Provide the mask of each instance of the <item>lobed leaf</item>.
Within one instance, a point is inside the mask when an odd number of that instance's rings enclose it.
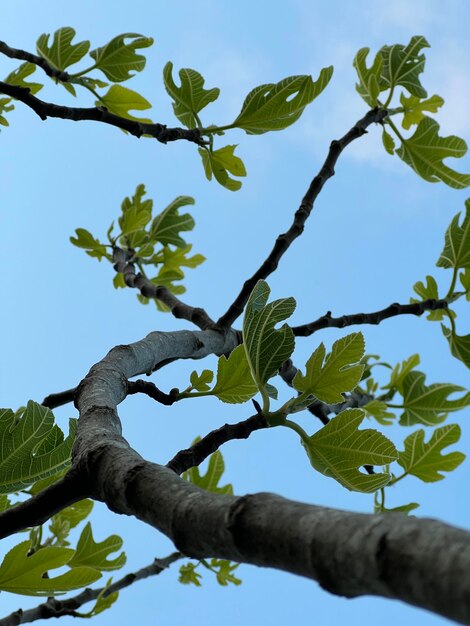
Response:
[[[237,145],[229,145],[214,151],[207,148],[197,148],[201,157],[206,177],[210,181],[214,175],[219,184],[232,191],[236,191],[240,189],[242,184],[241,182],[230,177],[229,173],[235,176],[243,177],[246,176],[246,170],[243,161],[238,157],[234,155],[234,151]]]
[[[305,75],[288,77],[276,83],[260,85],[252,90],[247,96],[244,102],[240,113],[232,125],[242,129],[251,134],[260,134],[270,131],[281,130],[289,126],[299,119],[306,106],[314,100],[325,88],[329,82],[333,73],[333,67],[329,66],[321,70],[317,81],[313,81],[311,76]]]
[[[441,472],[448,472],[453,470],[461,464],[466,456],[460,452],[452,452],[442,456],[442,450],[458,441],[460,437],[460,426],[453,424],[435,429],[428,443],[424,443],[425,432],[422,428],[407,437],[404,442],[405,450],[399,453],[398,462],[404,469],[407,474],[411,474],[425,482],[435,482],[441,480],[445,477]]]
[[[113,559],[108,559],[110,554],[121,549],[123,542],[122,538],[117,535],[112,535],[101,542],[95,542],[93,536],[90,522],[88,522],[82,530],[75,552],[69,563],[71,567],[90,567],[100,571],[109,571],[121,568],[126,562],[126,557],[124,551]]]
[[[400,96],[400,101],[404,109],[404,115],[402,121],[403,128],[407,130],[413,125],[419,124],[425,117],[424,112],[429,112],[436,113],[440,107],[444,105],[444,101],[439,95],[433,95],[431,98],[423,100],[413,95],[406,97],[403,92]]]
[[[257,392],[258,388],[253,378],[245,350],[244,345],[238,345],[230,354],[228,358],[223,355],[219,357],[216,384],[212,391],[221,401],[228,403],[242,403],[247,401],[253,397]]]
[[[36,66],[32,63],[26,62],[22,64],[7,76],[4,82],[24,88],[29,89],[30,93],[34,95],[42,89],[43,85],[40,83],[35,83],[26,81],[26,78],[35,72]]]
[[[153,39],[134,33],[125,33],[115,37],[107,44],[90,52],[90,56],[95,60],[95,67],[103,72],[108,79],[114,82],[123,82],[134,76],[131,72],[139,72],[144,69],[146,62],[145,57],[136,53],[136,50],[148,47],[153,44]],[[131,40],[127,43],[126,44],[126,40]]]
[[[81,60],[84,55],[88,52],[90,45],[90,41],[83,41],[76,44],[71,44],[74,38],[76,33],[74,29],[70,27],[64,27],[55,31],[52,44],[49,47],[49,40],[50,34],[42,34],[37,41],[36,47],[39,55],[47,61],[49,65],[62,71]]]
[[[414,354],[400,363],[396,364],[392,371],[389,384],[383,386],[383,389],[395,389],[399,391],[402,396],[403,394],[403,383],[408,373],[420,364],[420,358],[419,354]]]
[[[179,215],[178,210],[183,206],[196,204],[194,198],[187,196],[178,196],[157,216],[153,219],[150,229],[150,238],[152,242],[159,242],[165,245],[171,244],[180,247],[186,247],[186,243],[179,233],[183,231],[189,231],[193,229],[195,224],[194,219],[188,214]]]
[[[143,123],[153,123],[150,118],[137,118],[128,111],[133,110],[145,110],[152,107],[151,103],[138,93],[120,85],[112,85],[106,93],[100,99],[94,102],[97,107],[104,106],[110,112],[120,117]]]
[[[325,476],[332,477],[349,490],[370,493],[382,488],[390,481],[391,477],[388,473],[365,474],[358,469],[364,465],[387,465],[397,459],[398,454],[392,442],[379,432],[371,429],[357,430],[366,415],[361,409],[348,409],[341,412],[319,431],[302,443],[313,467]]]
[[[75,229],[76,237],[71,236],[69,239],[71,243],[77,247],[85,249],[88,255],[92,257],[96,257],[100,262],[103,257],[111,260],[111,256],[107,253],[106,246],[97,239],[95,239],[89,231],[82,228]]]
[[[368,68],[366,63],[366,59],[370,50],[369,48],[365,47],[359,50],[354,59],[353,65],[358,75],[359,81],[356,85],[356,90],[369,106],[373,107],[377,105],[378,90],[383,64],[383,59],[380,53],[376,55],[372,66]]]
[[[425,60],[424,54],[420,54],[423,48],[430,47],[424,36],[413,36],[407,46],[397,44],[390,46],[385,46],[381,48],[380,52],[383,62],[383,67],[381,72],[382,92],[386,88],[394,89],[398,85],[405,87],[411,95],[421,98],[427,97],[427,91],[421,86],[419,75],[424,70]]]
[[[325,402],[330,403],[345,401],[341,393],[351,391],[359,384],[364,368],[363,364],[358,363],[363,356],[365,347],[363,336],[361,332],[356,332],[340,339],[333,344],[331,353],[325,358],[325,345],[321,343],[307,362],[305,377],[299,370],[294,378],[293,383],[294,388],[302,393],[308,393]]]
[[[215,493],[229,495],[233,495],[233,488],[231,484],[227,484],[223,486],[219,486],[219,482],[225,470],[225,466],[222,453],[218,450],[209,457],[209,460],[206,474],[201,474],[198,466],[190,468],[190,469],[182,474],[183,478],[200,488]]]
[[[445,246],[437,262],[437,266],[447,268],[470,268],[470,198],[465,201],[466,209],[466,213],[461,226],[459,225],[460,213],[457,214],[453,219],[445,234]]]
[[[414,291],[420,296],[420,301],[410,297],[410,302],[413,303],[430,299],[439,299],[439,296],[437,283],[433,276],[427,274],[426,279],[426,285],[421,281],[416,282],[413,287]],[[449,314],[455,316],[455,313],[451,310],[436,309],[428,312],[426,319],[430,321],[441,321]]]
[[[387,410],[387,405],[385,402],[377,400],[373,400],[360,407],[365,411],[367,415],[372,416],[380,425],[387,426],[393,424],[396,417],[394,413]]]
[[[195,371],[192,372],[190,376],[190,382],[193,389],[200,392],[210,391],[210,384],[212,381],[214,375],[212,371],[205,369],[200,375]]]

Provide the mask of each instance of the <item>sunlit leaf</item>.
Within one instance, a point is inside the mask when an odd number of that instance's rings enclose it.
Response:
[[[427,274],[426,279],[426,285],[421,281],[416,282],[413,287],[413,289],[421,299],[410,298],[410,303],[414,303],[430,299],[439,299],[439,296],[437,283],[433,276]],[[452,314],[455,318],[455,313],[449,309],[445,310],[443,308],[429,311],[426,318],[430,321],[441,321],[447,317],[447,313]]]
[[[457,214],[453,219],[445,234],[445,246],[437,262],[437,266],[448,268],[470,268],[470,198],[465,201],[466,209],[466,213],[461,226],[459,225],[460,213]]]
[[[204,89],[204,78],[195,70],[188,68],[183,68],[179,72],[181,86],[179,88],[175,83],[172,76],[173,63],[168,62],[163,71],[165,89],[174,101],[173,106],[175,116],[179,119],[181,123],[189,128],[194,128],[200,125],[198,117],[198,113],[209,104],[217,99],[220,93],[219,88],[213,88],[209,90]]]
[[[383,389],[397,389],[403,396],[403,382],[408,373],[420,364],[420,358],[419,354],[413,354],[407,359],[397,364],[393,369],[391,375],[389,384],[383,386]]]
[[[441,324],[442,331],[449,343],[450,349],[453,356],[461,361],[470,369],[470,334],[461,336],[452,331],[452,330]]]
[[[26,81],[26,78],[35,72],[36,67],[33,63],[26,62],[22,64],[7,76],[4,82],[24,88],[29,89],[30,93],[34,95],[42,89],[43,85],[40,83],[35,83]]]
[[[148,109],[152,107],[151,103],[138,93],[120,85],[112,85],[107,92],[98,100],[94,102],[97,107],[104,106],[110,112],[118,116],[142,123],[152,123],[151,118],[137,118],[129,112],[137,109],[139,111]]]
[[[0,567],[0,590],[24,595],[39,596],[50,596],[85,587],[93,583],[101,577],[100,571],[89,567],[80,567],[74,568],[61,575],[53,577],[50,571],[69,564],[75,552],[73,549],[51,546],[42,548],[30,556],[27,555],[30,548],[30,541],[24,541],[17,545],[6,554]]]
[[[380,51],[383,61],[383,67],[381,73],[381,80],[387,88],[394,88],[399,85],[404,87],[414,96],[421,98],[427,97],[427,91],[421,86],[419,75],[424,70],[425,60],[424,54],[420,54],[423,48],[430,47],[424,36],[413,36],[407,46],[399,44],[382,47]]]
[[[441,480],[445,477],[441,472],[448,472],[453,470],[461,464],[466,456],[460,452],[452,452],[442,456],[442,450],[458,441],[460,437],[460,426],[453,424],[435,429],[428,443],[424,442],[425,432],[422,428],[407,437],[404,442],[405,450],[399,452],[398,462],[408,474],[412,474],[424,482],[433,482]]]
[[[276,329],[275,325],[290,316],[294,311],[296,304],[294,298],[284,298],[266,304],[271,290],[265,281],[259,280],[254,288],[247,304],[243,324],[243,342],[253,376],[258,385],[264,385],[268,380],[291,355],[294,349],[295,342],[293,332],[286,323],[280,329]]]
[[[195,371],[192,372],[190,376],[190,382],[193,389],[200,392],[204,392],[210,390],[210,383],[212,382],[214,375],[212,371],[205,369],[200,375]]]
[[[64,27],[55,31],[52,44],[49,47],[49,34],[42,34],[37,41],[36,47],[38,54],[42,57],[55,69],[63,70],[81,60],[84,55],[88,52],[90,45],[90,41],[83,41],[76,44],[71,43],[76,34],[74,29],[70,27]]]
[[[112,535],[101,542],[95,542],[93,536],[90,521],[85,526],[78,541],[75,553],[69,563],[73,567],[91,567],[101,571],[109,571],[121,568],[126,562],[126,557],[124,551],[113,559],[108,559],[110,554],[121,549],[123,542],[122,538],[117,535]]]
[[[218,583],[222,586],[226,586],[230,584],[234,584],[236,586],[240,585],[242,581],[232,573],[239,567],[239,563],[232,563],[231,561],[213,558],[210,562],[211,569],[216,571],[216,578]]]
[[[153,202],[151,199],[143,199],[146,192],[144,184],[139,184],[136,188],[134,195],[131,197],[126,197],[123,201],[121,205],[122,214],[119,218],[118,222],[122,235],[128,235],[145,227],[151,221]],[[137,242],[133,241],[132,244],[135,246]]]
[[[336,416],[325,426],[309,438],[307,442],[302,441],[312,465],[316,470],[329,477],[333,478],[349,490],[371,493],[385,486],[392,477],[386,473],[367,474],[359,469],[364,465],[387,465],[398,458],[398,454],[392,442],[379,432],[371,429],[357,430],[366,415],[361,409],[347,409]]]
[[[108,590],[112,583],[112,578],[110,578],[96,600],[95,604],[89,612],[85,613],[80,612],[76,611],[74,613],[77,617],[86,618],[90,618],[95,616],[110,608],[119,597],[119,593],[117,592],[108,593]]]
[[[395,150],[395,142],[392,136],[383,128],[382,133],[382,139],[385,150],[390,154],[393,155]]]
[[[404,115],[402,121],[402,127],[408,130],[412,125],[417,125],[425,117],[424,112],[429,112],[436,113],[440,107],[444,105],[444,101],[439,95],[434,95],[428,99],[423,100],[415,96],[406,97],[403,92],[400,96],[400,101],[404,109]]]
[[[70,465],[71,451],[75,436],[76,426],[76,420],[69,420],[69,434],[66,439],[59,427],[54,424],[54,417],[51,410],[31,401],[24,410],[15,414],[11,409],[0,409],[0,493],[11,493],[19,490],[41,479],[55,474]]]
[[[453,188],[460,189],[470,186],[470,175],[458,173],[443,163],[443,159],[450,157],[459,158],[465,155],[467,151],[467,146],[464,140],[456,136],[439,137],[439,124],[433,119],[426,117],[421,121],[412,137],[404,140],[396,152],[401,159],[413,169],[416,173],[429,182],[436,182],[441,181]]]
[[[366,59],[370,50],[366,47],[360,49],[356,55],[353,64],[358,75],[359,81],[356,85],[356,89],[360,95],[370,107],[376,106],[378,93],[376,88],[381,88],[379,84],[383,63],[382,55],[377,54],[372,65],[369,69],[366,63]]]
[[[326,350],[322,342],[307,361],[305,377],[299,370],[293,381],[293,385],[296,390],[310,394],[327,403],[341,402],[344,400],[342,393],[352,391],[359,383],[365,366],[359,363],[364,353],[365,346],[362,332],[356,332],[340,339],[333,344],[331,353],[325,358]]]
[[[372,417],[380,424],[385,426],[390,425],[394,422],[396,416],[394,413],[387,410],[387,403],[377,400],[372,400],[366,404],[361,406],[361,409],[365,411],[367,415]]]
[[[186,243],[179,233],[192,230],[195,224],[194,219],[188,214],[179,215],[178,211],[181,207],[195,204],[194,198],[187,196],[178,196],[158,215],[153,219],[150,230],[150,237],[153,242],[159,242],[165,245],[170,244],[180,247],[186,247]]]
[[[193,584],[198,587],[201,586],[200,578],[202,578],[201,574],[196,571],[197,564],[189,563],[184,565],[180,566],[179,572],[179,576],[178,581],[183,584]]]
[[[449,395],[459,392],[464,392],[466,388],[448,383],[436,383],[426,386],[425,381],[426,376],[423,372],[411,371],[406,376],[403,382],[403,405],[404,411],[400,417],[400,424],[407,426],[416,424],[433,425],[439,424],[445,420],[449,412],[460,410],[470,405],[470,391],[456,399],[448,399]]]
[[[229,403],[239,403],[246,402],[256,394],[258,390],[256,383],[253,379],[244,346],[239,344],[230,354],[228,358],[223,355],[219,357],[216,384],[212,391],[221,401]]]
[[[306,106],[314,100],[325,88],[330,80],[333,73],[333,67],[330,66],[322,69],[317,81],[313,81],[311,76],[307,75],[287,77],[279,82],[261,85],[253,89],[247,96],[243,104],[241,112],[232,125],[243,129],[250,134],[260,134],[270,131],[281,130],[289,126],[299,119]]]
[[[139,72],[144,69],[146,62],[145,57],[136,53],[136,50],[148,47],[153,44],[153,39],[134,33],[125,33],[115,37],[107,44],[90,52],[90,56],[95,60],[95,67],[103,72],[110,81],[117,82],[121,82],[127,80],[136,74],[132,72]]]
[[[200,488],[218,494],[233,495],[233,488],[230,483],[219,487],[219,482],[225,470],[225,466],[222,454],[218,449],[209,458],[206,474],[201,474],[199,467],[193,467],[182,474],[183,478]]]
[[[199,148],[198,151],[202,159],[203,165],[207,179],[211,181],[213,176],[224,187],[232,191],[236,191],[240,189],[242,184],[241,182],[230,177],[229,173],[235,176],[243,177],[246,176],[246,170],[243,161],[238,157],[234,155],[234,151],[237,145],[229,145],[214,151],[204,148]]]
[[[95,239],[89,231],[82,228],[75,229],[76,237],[70,237],[71,243],[77,247],[85,249],[88,255],[92,257],[96,257],[100,262],[103,257],[111,259],[110,255],[107,252],[106,246],[97,239]]]

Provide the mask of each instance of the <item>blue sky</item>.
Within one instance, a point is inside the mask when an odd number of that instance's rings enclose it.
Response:
[[[294,74],[310,73],[316,78],[322,67],[333,64],[336,70],[330,85],[291,129],[255,137],[236,131],[226,137],[228,143],[236,143],[249,173],[237,194],[206,181],[195,147],[183,142],[167,145],[126,136],[116,129],[90,122],[42,121],[21,105],[9,117],[11,127],[1,131],[0,165],[3,287],[1,405],[12,407],[76,385],[92,365],[116,344],[136,341],[151,331],[187,328],[187,324],[139,304],[133,292],[113,289],[111,268],[71,246],[67,238],[80,226],[102,237],[118,213],[121,200],[143,182],[157,209],[181,194],[194,196],[196,228],[187,238],[208,261],[186,275],[187,302],[204,305],[214,318],[221,314],[272,247],[275,236],[287,228],[305,190],[322,163],[331,140],[344,134],[367,109],[355,91],[354,54],[365,45],[374,52],[384,44],[407,43],[412,35],[423,34],[430,42],[423,85],[447,101],[438,118],[444,135],[455,134],[470,140],[470,85],[468,39],[469,6],[465,1],[449,0],[445,6],[432,0],[409,2],[288,1],[277,6],[267,2],[169,2],[136,0],[131,4],[111,2],[1,1],[0,37],[12,46],[32,50],[39,34],[73,25],[79,39],[90,39],[95,48],[120,33],[135,32],[154,37],[145,71],[126,84],[153,102],[152,119],[170,125],[177,124],[160,76],[168,59],[176,68],[191,67],[202,73],[208,87],[221,87],[221,98],[208,108],[204,123],[226,124],[234,120],[249,89]],[[379,128],[371,128],[369,134],[348,148],[319,198],[302,238],[293,245],[270,281],[273,297],[294,296],[298,302],[292,324],[306,323],[331,310],[335,315],[380,309],[395,301],[408,302],[414,283],[432,272],[446,289],[449,276],[433,266],[443,246],[443,233],[470,193],[424,182],[399,160],[384,153]],[[348,601],[328,595],[314,583],[287,574],[241,566],[242,587],[222,589],[207,575],[201,590],[177,584],[177,568],[125,591],[113,611],[96,618],[95,624],[157,621],[172,626],[190,619],[196,624],[269,622],[274,625],[301,622],[361,624],[372,615],[386,626],[399,619],[428,626],[444,623],[443,619],[396,602],[367,598]],[[293,433],[276,428],[225,446],[226,478],[238,494],[268,491],[315,504],[368,512],[373,508],[371,496],[349,493],[332,481],[313,472]],[[146,458],[163,463],[198,435],[251,414],[251,407],[223,405],[211,399],[187,401],[167,410],[145,398],[131,397],[119,408],[126,438]],[[451,356],[437,326],[420,319],[402,318],[363,328],[368,352],[394,363],[418,351],[429,382],[450,382],[468,386],[468,370]],[[427,486],[412,477],[398,486],[389,499],[392,506],[413,500],[421,503],[418,515],[436,517],[468,529],[470,522],[463,495],[468,493],[468,462],[444,480]],[[137,521],[115,516],[97,504],[92,521],[98,540],[115,531],[124,536],[129,572],[172,550],[168,541]],[[206,363],[174,363],[158,373],[155,381],[163,389],[186,385],[190,371],[216,364],[214,359]],[[295,360],[301,366],[321,340],[329,345],[346,332],[331,330],[297,341]],[[35,600],[2,594],[1,613],[37,604]],[[73,103],[65,91],[52,85],[39,95],[54,102]],[[452,417],[465,427],[460,450],[470,449],[469,411]],[[468,306],[459,308],[459,334],[470,333]],[[61,425],[75,412],[71,406],[56,411]],[[470,171],[469,155],[451,164],[460,171]],[[1,77],[18,65],[0,57]],[[398,446],[407,432],[392,429],[388,434]],[[303,424],[313,432],[317,425],[305,417]],[[76,105],[92,106],[86,94]]]

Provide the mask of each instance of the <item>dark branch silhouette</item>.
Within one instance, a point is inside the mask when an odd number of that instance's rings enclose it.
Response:
[[[325,315],[310,323],[292,328],[295,336],[309,336],[321,329],[333,327],[338,328],[343,328],[350,325],[367,324],[377,325],[382,321],[391,317],[410,314],[420,316],[425,312],[440,309],[444,310],[448,308],[448,302],[444,299],[439,300],[433,299],[428,299],[421,302],[410,304],[404,304],[394,303],[383,309],[372,313],[361,313],[346,315],[340,317],[334,318],[329,310]]]
[[[367,133],[367,127],[374,123],[380,123],[387,115],[387,110],[376,108],[371,110],[362,118],[340,139],[331,142],[327,157],[319,172],[312,181],[298,209],[295,214],[293,223],[286,232],[278,236],[274,246],[266,259],[252,277],[246,280],[239,294],[226,312],[219,318],[218,323],[224,327],[231,326],[242,312],[254,287],[258,280],[266,278],[277,269],[280,260],[295,239],[301,235],[306,221],[312,211],[314,202],[328,179],[334,176],[335,172],[334,167],[340,155],[347,145]]]
[[[136,381],[128,381],[128,394],[131,395],[141,393],[148,395],[149,397],[166,406],[170,406],[178,400],[177,396],[171,394],[167,394],[161,391],[154,383],[140,379]]]
[[[66,404],[73,402],[75,391],[76,393],[76,387],[56,393],[50,394],[44,398],[41,404],[49,409],[53,409]]]
[[[102,592],[103,597],[107,597],[113,593],[118,592],[136,582],[158,574],[167,569],[175,562],[185,556],[179,552],[175,552],[162,559],[155,559],[153,563],[133,573],[128,574],[109,586],[105,591],[104,587],[93,589],[88,588],[71,598],[65,599],[48,598],[46,602],[40,604],[34,608],[27,610],[20,609],[1,619],[0,626],[15,626],[43,619],[56,618],[64,616],[80,617],[78,611],[84,604],[96,600]]]
[[[41,68],[49,77],[65,82],[69,82],[71,77],[67,72],[53,67],[42,57],[20,49],[16,49],[9,46],[3,41],[0,41],[0,53],[1,53],[10,58],[30,62]]]
[[[162,143],[180,140],[186,140],[202,146],[206,143],[203,139],[198,129],[169,128],[164,124],[139,122],[118,116],[110,112],[104,107],[95,107],[85,108],[64,106],[46,102],[31,94],[29,89],[0,81],[0,92],[22,102],[29,107],[43,120],[51,117],[76,121],[95,121],[111,125],[126,131],[134,136],[139,138],[144,135],[152,137]]]

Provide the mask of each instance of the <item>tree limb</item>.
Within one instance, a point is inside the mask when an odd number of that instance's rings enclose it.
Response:
[[[420,316],[425,312],[440,309],[446,310],[448,306],[447,300],[428,299],[424,301],[410,304],[404,304],[394,303],[383,309],[372,313],[360,313],[340,316],[342,317],[333,318],[330,311],[316,320],[310,323],[298,326],[292,328],[295,336],[309,336],[321,329],[332,327],[339,328],[343,328],[347,326],[361,324],[378,324],[385,319],[396,316],[409,314]]]
[[[102,587],[97,589],[93,589],[87,588],[82,592],[70,598],[62,600],[51,597],[45,602],[32,609],[24,610],[20,609],[1,619],[0,620],[0,626],[17,626],[20,624],[28,623],[42,619],[57,618],[67,615],[74,617],[79,617],[77,611],[80,607],[89,602],[97,599],[100,594],[104,591],[103,597],[106,597],[127,587],[139,581],[159,574],[184,556],[179,552],[175,552],[162,559],[155,559],[153,563],[133,573],[128,574],[106,588]]]
[[[328,179],[334,176],[335,172],[334,167],[341,153],[351,142],[367,133],[367,127],[374,123],[381,122],[387,115],[387,110],[376,108],[371,110],[362,118],[340,139],[331,142],[327,157],[319,172],[312,181],[300,205],[295,214],[293,223],[286,232],[278,236],[273,248],[266,259],[252,277],[246,280],[239,294],[226,312],[219,318],[218,323],[224,327],[231,326],[243,310],[254,287],[258,280],[264,279],[276,270],[280,260],[294,240],[302,234],[305,223],[312,211],[314,202]]]
[[[46,407],[50,409],[53,409],[66,404],[73,401],[76,387],[61,392],[49,394],[49,395],[45,397],[41,403],[41,405]]]
[[[20,49],[16,49],[9,46],[4,41],[0,41],[0,53],[1,53],[10,58],[26,61],[34,64],[42,69],[49,77],[65,82],[69,82],[71,76],[66,72],[53,67],[43,58],[39,56]]]
[[[139,122],[118,116],[110,112],[104,107],[95,107],[85,108],[64,106],[46,102],[31,94],[28,88],[13,85],[0,81],[0,92],[19,100],[29,107],[43,120],[51,117],[79,121],[89,120],[111,125],[126,131],[139,138],[145,135],[151,136],[161,143],[166,143],[183,139],[202,146],[206,144],[198,129],[170,128],[162,124]]]
[[[155,284],[136,271],[129,252],[115,246],[113,252],[114,269],[118,272],[122,274],[126,285],[132,288],[137,288],[144,297],[157,299],[168,307],[175,318],[184,319],[193,323],[202,330],[211,329],[221,330],[208,315],[205,310],[199,307],[193,307],[184,303],[175,296],[170,290],[163,286]]]

